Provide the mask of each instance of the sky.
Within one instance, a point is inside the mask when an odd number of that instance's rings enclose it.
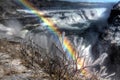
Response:
[[[116,2],[120,1],[120,0],[63,0],[61,1],[66,1],[79,2]]]

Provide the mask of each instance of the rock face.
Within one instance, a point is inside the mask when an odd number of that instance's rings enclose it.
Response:
[[[118,3],[117,3],[111,11],[111,13],[108,20],[109,23],[108,28],[107,34],[108,34],[106,38],[107,39],[111,41],[111,43],[114,43],[119,46],[120,44],[120,5],[119,7],[120,3],[120,2]]]
[[[118,10],[120,10],[120,1],[115,5],[114,4],[113,9]]]
[[[111,67],[109,67],[111,70],[114,69],[116,73],[115,80],[119,80],[120,76],[119,77],[120,73],[120,67],[119,69],[120,65],[120,62],[119,64],[120,60],[120,2],[118,2],[113,8],[111,11],[110,15],[108,19],[108,28],[106,30],[106,36],[104,37],[105,41],[108,41],[110,46],[109,46],[108,50],[109,56],[109,62],[107,62],[111,64],[107,65]]]

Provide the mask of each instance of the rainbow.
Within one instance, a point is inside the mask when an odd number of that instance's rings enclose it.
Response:
[[[44,23],[46,23],[50,30],[52,30],[56,36],[57,35],[61,40],[62,38],[61,33],[58,29],[56,25],[52,22],[53,21],[49,19],[44,17],[44,13],[35,7],[32,5],[34,4],[32,4],[27,0],[18,0],[20,4],[21,4],[26,8],[29,10],[32,10],[33,14],[37,15]],[[76,51],[73,47],[70,41],[65,37],[63,42],[63,46],[65,50],[67,50],[68,55],[72,58],[72,59],[77,61],[77,65],[80,67],[82,67],[84,63],[83,64],[83,60],[79,58],[78,60],[78,56]],[[82,71],[83,74],[85,74],[85,71]]]

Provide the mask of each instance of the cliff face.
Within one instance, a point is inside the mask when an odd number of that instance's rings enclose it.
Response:
[[[119,70],[120,71],[119,67],[120,65],[119,61],[120,63],[120,2],[116,3],[118,4],[114,4],[116,5],[112,7],[114,8],[112,9],[110,15],[108,19],[108,27],[105,32],[106,33],[106,37],[105,35],[104,39],[109,42],[110,45],[108,49],[108,52],[110,56],[109,58],[109,62],[110,62],[112,63],[108,66],[111,66],[111,68],[115,68],[116,76],[115,80],[118,80],[120,78],[119,74],[120,74]]]
[[[108,36],[105,38],[111,41],[111,43],[115,44],[119,46],[120,44],[120,5],[119,7],[120,3],[120,2],[116,4],[111,11],[110,15],[108,19],[108,23],[109,23],[108,27],[108,31],[107,32]]]

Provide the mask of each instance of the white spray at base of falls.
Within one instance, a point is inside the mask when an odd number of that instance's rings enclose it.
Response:
[[[0,24],[0,36],[1,40],[3,38],[11,39],[17,37],[21,38],[25,38],[26,33],[27,35],[28,30],[23,30],[22,28],[22,24],[18,23],[20,22],[16,20],[8,20],[10,21],[6,21],[5,24],[6,25]]]

